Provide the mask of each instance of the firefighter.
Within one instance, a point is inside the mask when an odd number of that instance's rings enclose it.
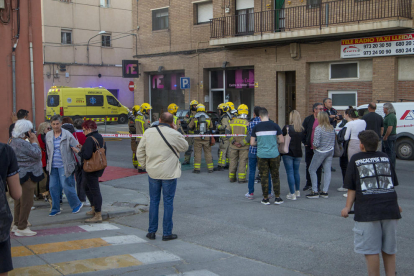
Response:
[[[181,123],[177,116],[176,115],[177,112],[179,107],[174,103],[171,103],[168,107],[168,112],[172,114],[173,116],[174,123],[177,127],[177,130],[182,134],[184,134],[183,127],[182,129]]]
[[[142,103],[140,110],[137,115],[135,121],[136,134],[144,134],[145,130],[150,126],[149,116],[149,112],[152,108],[150,104],[146,103]],[[145,172],[145,168],[144,170],[141,165],[138,162],[138,172],[141,173]],[[137,140],[137,148],[142,137],[137,137],[136,142]]]
[[[230,108],[229,112],[231,115],[232,116],[231,119],[235,118],[239,115],[237,115],[237,110],[235,108],[234,104],[231,102],[227,102],[226,105]]]
[[[132,134],[136,134],[135,122],[135,118],[137,115],[140,109],[140,107],[139,105],[135,105],[134,107],[133,105],[132,111],[129,115],[129,124],[128,122],[129,128],[129,133]],[[135,137],[132,137],[131,140],[132,160],[133,165],[136,170],[138,167],[138,162],[136,156],[137,142]]]
[[[202,150],[204,150],[204,154],[207,165],[208,170],[209,174],[213,172],[213,161],[211,151],[210,137],[194,137],[194,169],[193,173],[200,173],[202,154]],[[197,112],[193,119],[188,126],[190,131],[191,129],[196,134],[210,134],[213,128],[213,124],[210,118],[205,112],[205,106],[199,103],[196,110]]]
[[[194,117],[197,112],[197,105],[199,104],[197,100],[194,100],[190,102],[190,110],[186,116],[187,117],[186,124],[187,122],[187,127],[194,118]],[[191,155],[193,150],[194,140],[194,138],[190,137],[186,138],[186,139],[189,145],[188,149],[185,153],[185,159],[183,163],[181,164],[186,165],[190,164]],[[188,128],[188,134],[194,134],[194,131],[193,131]]]
[[[238,183],[247,183],[246,177],[248,156],[249,144],[250,139],[248,130],[249,122],[247,119],[248,112],[248,108],[246,104],[241,104],[238,108],[238,112],[239,116],[231,120],[229,124],[230,124],[231,134],[237,134],[248,135],[246,136],[236,137],[232,137],[229,139],[230,147],[230,161],[229,178],[230,182],[236,182],[236,169],[238,173]]]
[[[223,103],[222,103],[218,105],[218,113],[220,117],[220,120],[217,126],[217,128],[219,132],[219,134],[231,134],[231,131],[229,123],[231,119],[231,114],[229,113],[230,107]],[[219,154],[218,166],[213,170],[218,171],[223,171],[227,163],[227,167],[228,165],[229,139],[229,138],[225,136],[221,136],[220,138],[219,151],[218,156]]]

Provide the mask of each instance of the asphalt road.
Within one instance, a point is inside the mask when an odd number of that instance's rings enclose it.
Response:
[[[174,220],[174,231],[182,241],[227,253],[275,267],[273,275],[286,275],[280,270],[302,273],[306,275],[366,275],[364,256],[353,253],[353,217],[346,219],[340,217],[340,212],[345,204],[345,198],[336,189],[341,186],[342,179],[339,167],[339,160],[335,157],[333,165],[338,170],[333,173],[328,199],[308,199],[303,196],[296,201],[285,200],[288,188],[284,166],[280,166],[281,190],[285,203],[279,206],[273,205],[265,206],[261,204],[261,184],[255,184],[255,200],[246,200],[243,195],[247,192],[247,184],[228,183],[228,171],[208,174],[206,168],[202,169],[202,173],[196,176],[186,169],[179,180],[175,201]],[[412,162],[397,160],[397,174],[401,185],[396,188],[399,199],[399,203],[403,210],[403,217],[398,226],[398,243],[397,266],[398,275],[412,275],[412,257],[414,253],[414,219],[412,215],[414,208],[413,199]],[[129,140],[119,140],[117,141],[108,141],[108,161],[110,166],[130,167],[130,151]],[[111,186],[148,192],[148,180],[146,174],[103,183]],[[148,215],[144,213],[136,216],[115,219],[114,222],[146,231],[148,226]],[[305,163],[301,163],[301,188],[304,184]],[[237,275],[261,275],[260,268],[256,274],[248,270]],[[213,148],[213,157],[217,160],[217,149]],[[232,271],[233,267],[229,264],[227,270]]]

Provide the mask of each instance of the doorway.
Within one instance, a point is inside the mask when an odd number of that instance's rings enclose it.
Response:
[[[277,72],[277,90],[278,102],[277,106],[278,110],[277,112],[278,116],[278,124],[281,126],[287,125],[289,122],[289,114],[291,111],[296,109],[296,71],[285,71],[283,72]]]

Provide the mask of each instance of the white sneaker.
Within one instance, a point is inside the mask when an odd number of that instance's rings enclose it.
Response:
[[[85,202],[82,202],[84,206],[88,207],[92,205],[90,203],[87,199]]]
[[[300,192],[298,189],[295,193],[297,198],[301,197],[300,196]]]
[[[31,210],[35,210],[36,208],[37,207],[33,206],[32,205]]]
[[[11,229],[11,232],[14,233],[18,230],[17,226],[15,225],[13,225]]]
[[[345,197],[346,199],[348,195],[347,193],[342,195]]]
[[[336,190],[339,192],[347,192],[348,190],[348,189],[341,187]]]
[[[297,198],[296,199],[296,194],[295,193],[291,194],[289,193],[286,197],[287,199],[292,200],[296,200]]]
[[[28,226],[26,229],[22,230],[17,229],[15,232],[15,235],[18,236],[33,236],[37,234],[37,233],[33,231],[32,232]]]

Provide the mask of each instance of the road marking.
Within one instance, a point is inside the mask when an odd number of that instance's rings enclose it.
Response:
[[[53,264],[20,268],[16,269],[9,273],[10,276],[24,276],[28,275],[33,276],[47,276],[68,275],[114,269],[151,264],[169,262],[178,261],[182,258],[164,251],[157,251],[155,252],[151,252],[121,255],[97,258],[65,262]],[[196,274],[193,276],[200,276]],[[205,274],[209,276],[211,275]]]
[[[141,262],[145,264],[149,264],[167,262],[177,261],[181,260],[181,258],[173,254],[169,253],[165,251],[154,251],[156,252],[151,252],[141,253],[131,254],[131,256],[132,256]]]
[[[197,270],[199,271],[195,271],[185,272],[178,275],[187,276],[219,276],[219,275],[207,270]],[[177,274],[172,274],[170,275],[166,275],[169,276],[177,276]]]
[[[115,230],[120,229],[119,227],[109,224],[94,224],[92,225],[85,225],[79,226],[79,227],[88,232],[100,231],[109,230]]]
[[[44,236],[67,234],[73,233],[77,233],[86,232],[86,231],[78,226],[71,226],[69,227],[52,228],[46,229],[36,230],[37,233],[35,237]],[[21,239],[30,238],[34,236],[22,236],[20,237],[13,234],[12,237],[14,239]]]
[[[26,247],[22,246],[16,247],[12,247],[12,257],[21,257],[33,255],[37,255],[60,252],[86,249],[95,248],[113,245],[120,245],[142,243],[148,242],[134,235],[126,235],[124,236],[115,236],[109,237],[88,239],[60,242],[31,245]]]

